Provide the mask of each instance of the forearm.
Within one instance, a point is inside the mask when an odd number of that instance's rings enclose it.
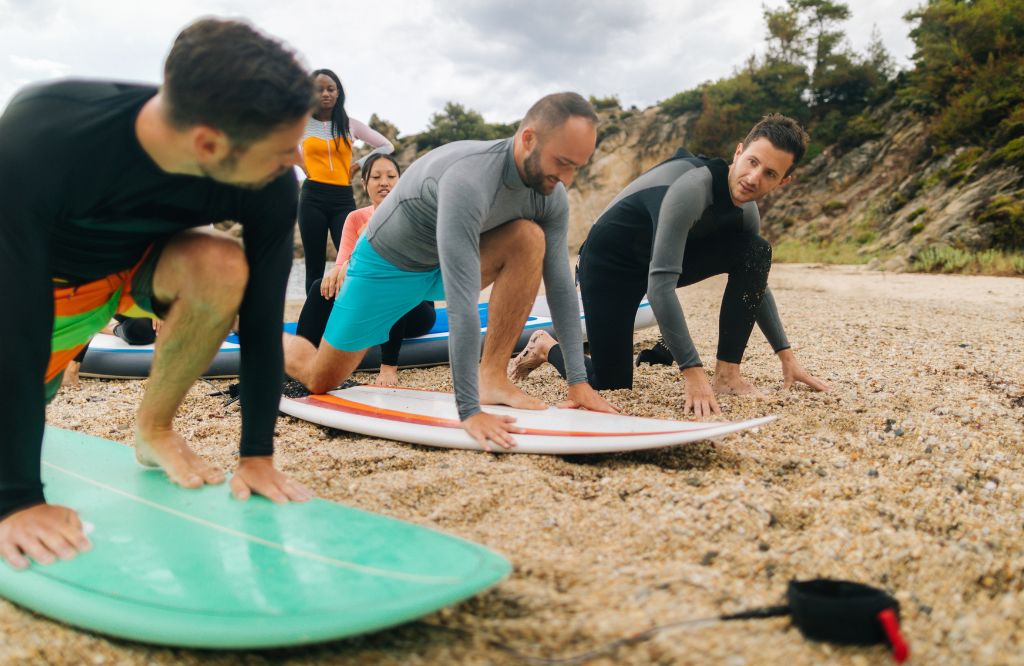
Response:
[[[683,311],[675,292],[676,278],[671,274],[666,275],[651,273],[648,284],[648,298],[665,343],[681,369],[701,367],[702,363],[688,330]]]
[[[15,226],[16,220],[0,211],[0,283],[8,287],[0,291],[0,308],[5,314],[0,320],[0,339],[18,342],[16,353],[11,347],[0,354],[0,374],[13,390],[5,391],[5,399],[0,402],[0,419],[6,430],[0,442],[0,517],[12,512],[44,501],[40,470],[40,455],[45,422],[45,375],[50,353],[53,324],[53,294],[47,273],[47,251],[44,233],[36,233],[28,226]]]
[[[556,334],[565,364],[565,375],[567,382],[571,385],[588,381],[584,358],[578,296],[569,270],[565,247],[557,238],[547,247],[544,263],[544,281],[547,298]]]

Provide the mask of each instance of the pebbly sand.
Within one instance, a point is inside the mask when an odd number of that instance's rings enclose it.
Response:
[[[832,394],[782,390],[780,367],[756,331],[744,366],[747,375],[769,395],[766,400],[724,399],[730,420],[776,413],[783,418],[759,431],[673,449],[625,455],[564,458],[437,450],[347,435],[282,416],[278,428],[278,463],[325,498],[457,534],[503,552],[515,565],[511,578],[486,594],[417,622],[374,635],[314,647],[253,653],[223,653],[155,648],[76,631],[0,601],[0,664],[467,664],[522,663],[492,643],[501,641],[533,656],[568,657],[656,625],[779,603],[790,578],[841,577],[883,587],[899,598],[914,664],[1024,664],[1024,281],[1019,279],[874,273],[852,267],[775,266],[770,279],[794,348],[806,367],[834,385]],[[885,648],[839,648],[807,641],[784,618],[730,623],[669,631],[588,664],[891,664]],[[49,423],[128,443],[142,382],[83,380],[80,388],[63,391],[49,410]],[[202,454],[228,468],[233,464],[240,418],[199,384],[191,391],[177,424]],[[677,369],[642,367],[633,391],[609,392],[606,397],[634,414],[669,417],[679,414],[681,380]],[[713,363],[718,302],[725,280],[716,279],[679,292],[705,364]],[[405,385],[451,391],[447,367],[402,372]],[[528,390],[553,402],[564,394],[564,386],[549,367],[524,382]],[[637,336],[637,350],[657,337],[654,328]]]

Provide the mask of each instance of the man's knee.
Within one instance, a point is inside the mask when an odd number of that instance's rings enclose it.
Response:
[[[744,268],[749,271],[766,273],[770,270],[772,259],[772,249],[771,245],[767,240],[760,236],[755,234],[745,234],[741,236],[742,249],[741,254],[744,260],[743,263]]]
[[[545,241],[545,235],[543,230],[537,223],[532,220],[524,219],[518,219],[508,224],[513,226],[511,230],[514,234],[518,243],[523,247],[529,247],[543,249]]]
[[[240,299],[248,281],[249,269],[244,251],[238,242],[232,238],[216,235],[198,234],[181,247],[180,258],[186,278],[183,290],[195,293],[223,295],[228,300]]]

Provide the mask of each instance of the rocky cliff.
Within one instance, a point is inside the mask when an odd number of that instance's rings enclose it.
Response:
[[[942,245],[969,250],[984,250],[1012,239],[1018,208],[1024,192],[1024,175],[1018,167],[995,164],[991,155],[978,148],[962,148],[939,157],[930,156],[927,121],[914,114],[898,111],[889,103],[872,112],[871,118],[881,130],[878,136],[846,151],[834,145],[796,171],[794,181],[767,198],[762,205],[763,233],[773,241],[791,238],[816,243],[853,243],[861,247],[860,253],[889,256],[883,263],[887,269],[902,270],[923,247]]]

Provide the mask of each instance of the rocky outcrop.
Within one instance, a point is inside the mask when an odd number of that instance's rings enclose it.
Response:
[[[569,239],[570,251],[575,253],[585,239],[590,227],[609,203],[626,185],[651,167],[665,159],[685,143],[687,125],[693,116],[687,115],[671,119],[660,113],[657,106],[641,111],[624,111],[616,110],[602,112],[598,146],[589,164],[581,170],[569,191],[570,209],[570,228]]]
[[[874,111],[871,118],[882,130],[881,136],[845,151],[834,145],[795,172],[794,181],[762,202],[763,231],[771,241],[791,238],[820,243],[840,242],[860,244],[862,252],[894,255],[884,264],[887,269],[903,269],[920,249],[937,244],[980,251],[991,247],[994,227],[985,214],[1006,197],[1018,199],[1024,194],[1024,174],[1013,166],[992,166],[990,155],[977,148],[962,148],[937,158],[929,157],[927,121],[913,114],[896,110],[890,103]]]

